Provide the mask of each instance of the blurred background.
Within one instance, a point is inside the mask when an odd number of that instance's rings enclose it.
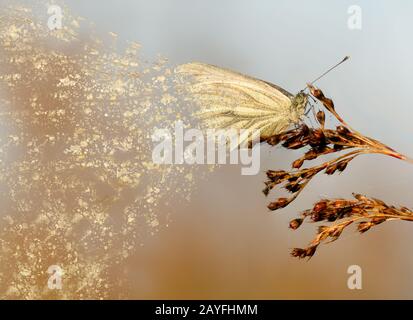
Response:
[[[283,210],[271,214],[265,206],[278,195],[273,193],[267,198],[261,193],[266,169],[287,168],[297,154],[263,146],[261,157],[261,173],[256,176],[241,176],[239,165],[222,166],[196,182],[189,201],[173,203],[165,208],[170,214],[169,222],[160,226],[158,232],[146,236],[141,247],[135,248],[127,259],[112,268],[111,277],[124,279],[124,285],[110,295],[115,298],[120,295],[134,299],[396,299],[413,298],[413,226],[406,222],[388,222],[361,236],[353,229],[349,230],[336,242],[319,248],[315,256],[309,261],[300,261],[289,256],[290,248],[306,246],[316,231],[316,225],[307,224],[295,232],[288,229],[288,222],[321,198],[351,197],[352,191],[379,198],[391,204],[413,207],[410,184],[413,179],[413,166],[394,159],[373,155],[355,159],[343,175],[317,177],[293,204]],[[412,104],[410,100],[413,66],[411,59],[413,46],[409,40],[413,26],[413,3],[405,1],[330,1],[216,0],[202,1],[180,0],[124,0],[118,1],[72,0],[65,3],[73,13],[93,22],[99,32],[116,32],[120,40],[140,42],[144,55],[150,59],[161,53],[173,65],[194,61],[200,61],[228,68],[275,83],[293,93],[299,91],[303,86],[346,55],[351,55],[351,60],[321,80],[318,85],[326,95],[333,98],[337,109],[344,119],[363,134],[373,137],[403,153],[413,156]],[[363,290],[348,290],[347,285],[347,267],[358,264],[363,270]],[[362,29],[351,30],[348,26],[349,8],[357,4],[362,10]],[[164,204],[158,203],[158,209],[162,210]]]

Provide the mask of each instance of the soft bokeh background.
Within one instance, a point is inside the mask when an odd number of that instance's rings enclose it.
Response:
[[[295,232],[288,229],[288,221],[322,197],[350,197],[352,192],[364,193],[391,203],[412,207],[411,186],[413,179],[413,166],[382,156],[361,157],[354,161],[342,176],[317,177],[294,204],[281,211],[270,214],[266,208],[268,201],[261,192],[267,168],[287,168],[295,155],[266,147],[262,151],[261,175],[241,176],[240,167],[227,165],[214,171],[207,179],[199,180],[188,203],[180,202],[173,206],[170,223],[160,228],[160,232],[146,238],[142,247],[137,248],[129,258],[112,271],[112,276],[126,279],[122,294],[130,298],[225,298],[306,299],[413,298],[413,226],[406,222],[388,222],[361,236],[353,230],[344,234],[336,243],[321,247],[310,262],[296,260],[288,255],[291,248],[305,246],[315,232],[315,225],[307,225]],[[197,60],[229,68],[278,84],[292,92],[298,91],[309,81],[347,54],[353,58],[317,84],[334,100],[341,115],[362,133],[376,138],[404,153],[413,156],[412,103],[410,97],[413,66],[411,59],[413,47],[409,40],[413,29],[413,3],[405,1],[335,1],[211,0],[207,1],[177,0],[123,0],[119,1],[72,0],[65,2],[73,12],[93,21],[100,32],[116,32],[121,40],[134,40],[142,44],[144,54],[150,58],[159,53],[167,57],[172,65]],[[363,289],[352,291],[347,288],[347,267],[354,264],[361,265],[363,272]],[[347,26],[348,8],[352,5],[362,6],[362,30],[349,30]]]

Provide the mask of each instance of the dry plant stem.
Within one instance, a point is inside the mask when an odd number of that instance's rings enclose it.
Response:
[[[293,249],[291,253],[294,257],[303,258],[311,258],[315,253],[319,245],[324,242],[326,243],[334,241],[338,239],[346,227],[358,222],[357,228],[360,233],[364,233],[373,227],[384,222],[392,220],[413,221],[413,211],[404,207],[397,208],[389,205],[380,200],[353,193],[354,199],[337,199],[333,200],[325,199],[316,203],[313,208],[302,213],[300,218],[292,220],[289,227],[294,230],[298,229],[305,220],[309,220],[312,222],[335,222],[328,226],[320,226],[315,237],[305,249],[297,248]]]
[[[376,140],[365,136],[350,127],[338,114],[335,110],[333,101],[325,97],[322,91],[308,84],[311,93],[338,121],[341,124],[334,129],[330,129],[326,128],[324,111],[319,110],[315,118],[320,125],[319,127],[311,128],[304,124],[299,127],[269,138],[265,141],[271,145],[276,145],[281,143],[284,148],[291,149],[299,149],[310,147],[310,150],[306,151],[304,155],[293,162],[292,166],[295,170],[288,172],[282,170],[276,171],[271,170],[267,171],[268,180],[266,183],[266,188],[262,191],[267,195],[277,185],[284,184],[283,188],[294,194],[289,198],[280,198],[268,205],[269,210],[276,210],[285,207],[297,198],[300,193],[317,174],[323,171],[329,175],[344,171],[351,160],[362,154],[381,154],[393,157],[413,164],[413,160],[399,153],[382,143]],[[307,168],[300,169],[304,162],[316,159],[324,155],[331,154],[338,152],[346,152],[332,160]]]
[[[345,122],[341,117],[335,110],[333,101],[325,97],[321,90],[317,88],[310,84],[307,85],[312,95],[321,102],[328,111],[335,116],[336,119],[356,135],[360,140],[364,141],[368,145],[372,147],[372,149],[376,148],[376,150],[370,153],[380,153],[394,157],[408,162],[413,163],[413,159],[412,159],[397,152],[393,149],[374,139],[365,136],[360,133]]]

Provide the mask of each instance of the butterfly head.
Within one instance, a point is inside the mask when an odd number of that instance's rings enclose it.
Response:
[[[305,111],[308,101],[308,94],[307,94],[302,91],[301,91],[295,95],[292,99],[291,110],[291,118],[293,122],[298,122],[303,115],[304,115]]]

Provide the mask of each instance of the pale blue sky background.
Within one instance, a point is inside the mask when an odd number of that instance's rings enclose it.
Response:
[[[231,68],[282,85],[291,92],[298,91],[302,86],[345,55],[351,55],[351,61],[319,83],[327,93],[334,97],[339,108],[342,100],[347,104],[340,109],[343,114],[353,114],[355,109],[360,116],[354,117],[353,124],[368,118],[390,129],[402,130],[407,134],[412,133],[409,128],[410,120],[410,88],[413,81],[410,76],[413,72],[411,59],[413,48],[411,41],[413,3],[408,1],[316,1],[292,0],[278,1],[216,0],[202,1],[180,0],[124,0],[118,1],[72,0],[67,3],[74,11],[96,23],[98,29],[116,32],[122,40],[135,40],[143,44],[143,52],[149,56],[160,53],[169,58],[172,63],[181,63],[196,60]],[[348,8],[352,5],[358,5],[362,8],[363,30],[349,30],[347,26]],[[397,139],[393,143],[399,143],[406,147],[408,142]],[[393,108],[397,108],[397,117]]]

